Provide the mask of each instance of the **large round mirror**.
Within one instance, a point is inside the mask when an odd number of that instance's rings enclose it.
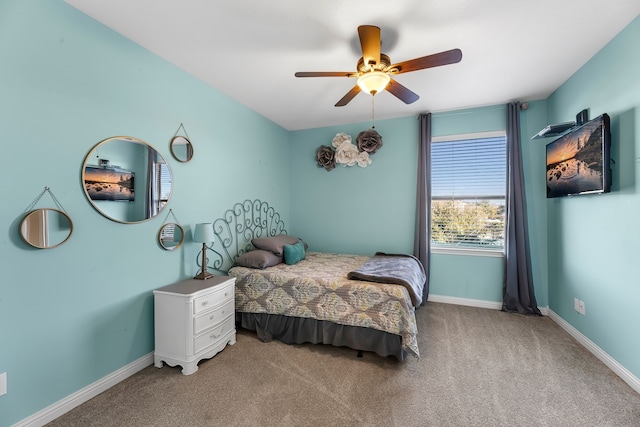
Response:
[[[42,249],[54,248],[66,242],[71,236],[73,229],[73,225],[69,216],[65,213],[56,209],[45,208],[34,210],[25,215],[20,226],[20,233],[25,242],[34,247]]]
[[[184,233],[182,228],[179,224],[175,223],[167,223],[162,226],[159,231],[158,236],[158,241],[161,247],[166,250],[174,250],[181,246],[183,242],[184,238]]]
[[[170,145],[170,150],[175,159],[181,162],[187,162],[191,160],[193,156],[193,147],[190,141],[187,137],[183,136],[176,136],[171,139]]]
[[[149,144],[137,138],[126,136],[118,136],[103,140],[94,146],[85,158],[82,170],[82,179],[85,195],[96,210],[108,219],[122,223],[136,223],[145,221],[159,214],[169,201],[172,191],[172,176],[170,168],[163,157]]]

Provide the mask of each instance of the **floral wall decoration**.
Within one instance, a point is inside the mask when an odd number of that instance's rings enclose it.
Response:
[[[332,146],[322,145],[316,150],[316,159],[318,167],[324,168],[325,170],[330,171],[334,169],[337,163],[344,167],[357,165],[363,168],[373,163],[370,156],[376,152],[382,145],[382,138],[376,130],[372,128],[358,134],[356,138],[356,144],[352,144],[352,137],[345,133],[338,133],[332,140]]]

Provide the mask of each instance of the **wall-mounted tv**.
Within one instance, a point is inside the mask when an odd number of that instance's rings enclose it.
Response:
[[[610,122],[608,114],[603,114],[585,123],[547,145],[546,150],[546,175],[547,197],[551,198],[574,195],[610,192],[611,181],[610,158]]]
[[[135,200],[134,189],[135,173],[115,166],[105,167],[86,165],[84,173],[84,181],[85,189],[91,200],[122,201],[127,201],[132,202]]]

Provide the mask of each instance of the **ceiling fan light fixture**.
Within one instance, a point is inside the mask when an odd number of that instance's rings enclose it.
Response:
[[[380,51],[381,45],[380,28],[372,25],[362,25],[357,28],[362,54],[356,65],[356,72],[338,72],[334,71],[314,72],[296,72],[295,77],[344,77],[357,78],[357,82],[334,106],[339,107],[345,106],[361,92],[373,95],[385,90],[406,104],[410,104],[418,100],[419,96],[391,77],[399,74],[457,63],[462,60],[462,51],[457,48],[393,64],[390,57]]]
[[[374,95],[378,93],[386,88],[390,81],[390,76],[386,73],[378,71],[372,71],[364,74],[359,77],[357,81],[358,86],[365,92]]]

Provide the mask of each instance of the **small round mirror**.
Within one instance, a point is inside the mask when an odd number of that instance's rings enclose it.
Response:
[[[34,210],[26,214],[20,225],[20,233],[25,242],[34,247],[41,249],[47,249],[56,247],[61,245],[67,241],[71,235],[73,230],[73,225],[69,216],[65,213],[56,209],[48,208]]]
[[[174,136],[170,143],[170,150],[172,154],[175,159],[181,162],[187,162],[191,160],[193,156],[193,147],[190,141],[187,137],[183,136]]]
[[[184,233],[182,228],[179,224],[173,223],[167,223],[162,226],[159,231],[158,236],[158,241],[161,247],[166,250],[174,250],[180,247],[183,242],[184,238]]]

